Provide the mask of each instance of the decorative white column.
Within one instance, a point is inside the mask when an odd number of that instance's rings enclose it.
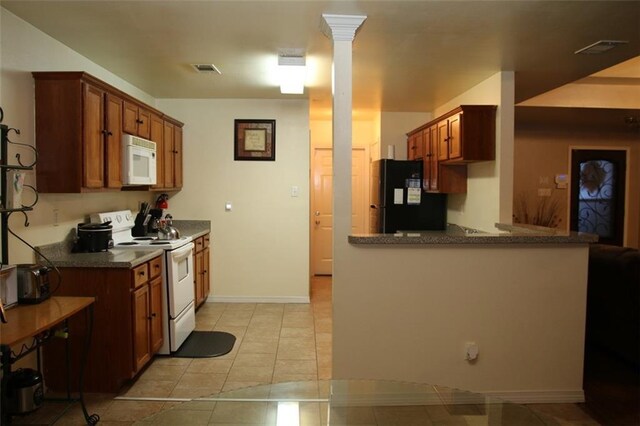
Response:
[[[347,245],[347,237],[351,233],[352,199],[352,102],[352,43],[357,30],[365,20],[367,16],[349,15],[339,15],[323,14],[322,30],[333,42],[333,68],[332,72],[333,102],[333,112],[332,116],[333,124],[333,282],[339,281],[341,253]]]

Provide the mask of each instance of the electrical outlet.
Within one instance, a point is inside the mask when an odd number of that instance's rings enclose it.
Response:
[[[465,345],[465,360],[469,361],[471,362],[476,360],[479,354],[479,349],[477,343],[473,342],[467,342]]]

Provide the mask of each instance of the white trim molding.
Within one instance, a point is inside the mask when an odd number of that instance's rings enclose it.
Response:
[[[346,15],[322,14],[321,31],[329,38],[335,41],[351,41],[355,39],[355,34],[367,17],[366,15]]]
[[[206,302],[209,303],[278,303],[301,304],[306,304],[310,303],[310,296],[265,296],[261,297],[253,296],[209,296]]]

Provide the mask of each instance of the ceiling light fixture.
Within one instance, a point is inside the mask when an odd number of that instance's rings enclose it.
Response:
[[[282,94],[303,94],[306,75],[305,56],[288,56],[279,54],[278,60],[279,70],[280,90]]]
[[[576,54],[600,54],[610,50],[622,44],[627,44],[630,42],[623,40],[601,40],[578,50],[573,53]]]

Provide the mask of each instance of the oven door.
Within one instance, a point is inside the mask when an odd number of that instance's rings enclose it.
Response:
[[[194,275],[193,250],[194,244],[192,242],[173,250],[166,252],[167,268],[168,306],[169,314],[170,318],[176,318],[190,303],[194,301]]]

